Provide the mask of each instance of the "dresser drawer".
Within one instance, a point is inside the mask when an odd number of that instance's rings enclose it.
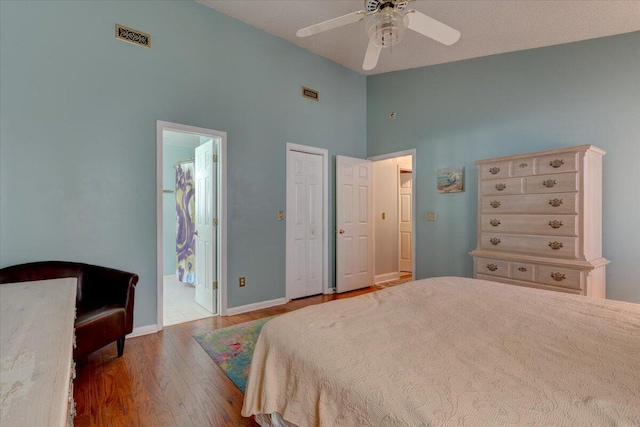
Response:
[[[524,193],[530,194],[537,193],[552,193],[578,191],[579,187],[578,179],[578,175],[575,171],[570,173],[530,176],[523,179]]]
[[[533,158],[528,158],[513,160],[510,163],[510,176],[515,177],[522,176],[533,175],[534,173],[535,158],[531,157]]]
[[[509,277],[509,262],[507,261],[490,259],[486,258],[476,258],[476,272],[479,274],[485,274],[500,277]]]
[[[534,265],[530,264],[515,262],[510,262],[510,278],[518,280],[529,281],[534,281],[534,273],[535,269]]]
[[[505,278],[501,278],[480,274],[476,274],[475,279],[492,281],[525,287],[540,289],[557,292],[567,293],[577,295],[581,295],[585,293],[582,290],[561,287],[557,286],[551,286],[534,282],[522,281],[511,279]]]
[[[581,278],[582,274],[580,270],[576,270],[560,267],[538,265],[536,268],[536,282],[556,286],[573,289],[581,289]]]
[[[574,214],[578,213],[578,193],[556,193],[548,195],[542,194],[499,196],[489,195],[481,197],[481,211],[484,213],[517,213],[540,214]]]
[[[569,152],[567,153],[563,153],[546,156],[542,156],[537,159],[537,174],[549,174],[560,173],[578,170],[578,152]]]
[[[497,251],[510,251],[535,254],[553,258],[576,258],[576,250],[578,246],[578,239],[574,237],[554,236],[539,236],[510,234],[488,233],[481,233],[481,238],[480,247],[483,249]]]
[[[480,174],[483,179],[499,178],[508,177],[509,175],[509,171],[510,161],[501,161],[503,162],[488,163],[480,166]]]
[[[577,236],[578,215],[537,215],[515,214],[481,214],[481,221],[480,228],[482,232],[529,234],[559,236]]]
[[[523,194],[523,178],[505,178],[503,179],[493,179],[483,180],[481,184],[481,190],[483,195],[489,195],[493,194],[498,195],[504,195]]]

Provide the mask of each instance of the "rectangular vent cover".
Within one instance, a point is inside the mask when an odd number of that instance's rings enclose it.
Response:
[[[151,48],[151,37],[149,34],[117,24],[115,26],[115,35],[116,39],[139,46],[147,48]]]
[[[306,87],[302,87],[302,95],[303,97],[317,101],[319,101],[319,92],[316,90]]]

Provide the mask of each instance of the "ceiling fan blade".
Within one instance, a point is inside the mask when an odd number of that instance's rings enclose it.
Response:
[[[370,40],[368,45],[363,64],[363,70],[370,70],[376,67],[382,48],[374,43],[373,40]]]
[[[407,27],[412,30],[424,35],[446,45],[451,45],[457,42],[462,34],[459,31],[424,14],[415,10],[411,10],[407,12],[406,17],[408,20]]]
[[[298,30],[296,34],[299,37],[305,37],[329,30],[352,23],[358,22],[366,17],[366,12],[361,10],[329,20]]]

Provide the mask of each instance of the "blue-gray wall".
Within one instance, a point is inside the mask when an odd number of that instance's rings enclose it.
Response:
[[[176,231],[177,227],[176,212],[175,173],[175,166],[178,161],[188,159],[194,158],[196,149],[188,147],[171,145],[164,144],[163,149],[163,190],[172,190],[172,193],[163,193],[163,275],[175,275],[177,266],[176,251]]]
[[[640,303],[640,131],[640,32],[612,37],[475,59],[370,77],[367,82],[367,114],[368,156],[417,147],[417,278],[447,275],[471,276],[473,267],[468,251],[476,247],[477,170],[473,160],[585,144],[593,144],[607,151],[604,161],[603,253],[611,262],[607,270],[607,298]],[[457,194],[436,194],[436,168],[466,166],[466,192]],[[437,222],[426,222],[426,211],[437,211]],[[387,119],[390,111],[398,113],[396,120]]]
[[[277,211],[285,209],[285,142],[328,148],[333,163],[334,155],[366,156],[366,77],[192,1],[0,1],[0,267],[34,260],[63,259],[105,265],[138,273],[141,278],[136,292],[135,327],[156,323],[156,120],[162,120],[228,132],[228,307],[284,297],[285,286],[285,222],[277,221]],[[113,39],[115,22],[152,34],[152,49],[145,49]],[[320,103],[303,99],[300,94],[302,85],[320,90]],[[236,284],[239,276],[247,276],[247,286],[240,289]],[[333,211],[333,189],[329,207]]]

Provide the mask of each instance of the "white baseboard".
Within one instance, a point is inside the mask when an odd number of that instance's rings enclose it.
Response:
[[[289,301],[285,298],[277,298],[279,299],[270,300],[231,308],[228,308],[226,314],[228,316],[244,313],[285,304]]]
[[[157,324],[153,324],[134,328],[131,334],[127,335],[126,338],[132,338],[136,337],[150,334],[158,332],[158,328]]]
[[[378,284],[399,279],[399,276],[400,278],[399,272],[391,272],[393,273],[388,273],[380,275],[376,275],[374,278],[374,284]]]

